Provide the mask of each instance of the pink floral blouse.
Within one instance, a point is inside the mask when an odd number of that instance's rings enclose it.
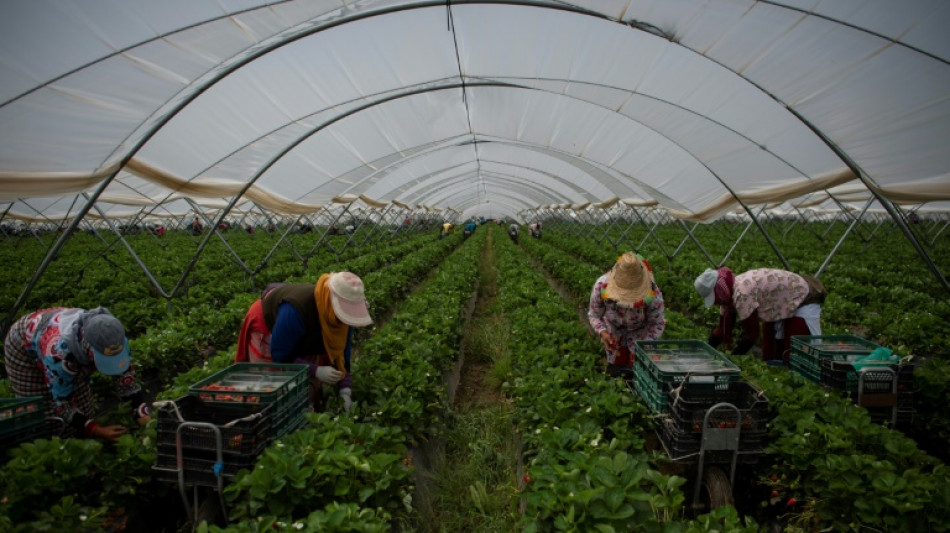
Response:
[[[808,283],[799,274],[777,269],[754,269],[735,276],[733,292],[733,301],[739,320],[745,320],[757,309],[759,318],[762,322],[774,322],[792,317],[797,309],[809,294]]]
[[[603,274],[595,283],[592,289],[589,302],[588,317],[591,326],[598,335],[605,330],[617,341],[617,347],[624,346],[634,354],[634,343],[639,340],[656,340],[662,335],[666,324],[664,311],[665,307],[662,294],[654,281],[652,287],[656,295],[650,303],[639,307],[622,307],[612,300],[606,300],[601,297],[602,291],[607,285],[607,274]],[[616,357],[616,351],[607,350],[607,362],[613,364]]]

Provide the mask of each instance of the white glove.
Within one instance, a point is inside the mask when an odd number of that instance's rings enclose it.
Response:
[[[334,384],[340,381],[343,377],[343,373],[330,366],[318,366],[316,373],[316,377],[322,382],[328,384]]]
[[[340,395],[343,401],[344,407],[344,412],[349,412],[352,406],[351,392],[351,388],[344,388],[340,390]]]

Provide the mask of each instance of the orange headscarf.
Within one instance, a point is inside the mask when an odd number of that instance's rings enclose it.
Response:
[[[333,310],[331,299],[331,293],[328,283],[330,274],[322,274],[316,283],[314,291],[314,296],[318,312],[324,346],[332,364],[346,376],[344,350],[345,350],[349,326],[338,320]]]

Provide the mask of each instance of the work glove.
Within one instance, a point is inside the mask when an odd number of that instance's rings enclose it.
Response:
[[[335,384],[343,378],[343,373],[330,366],[319,366],[316,371],[316,377],[322,382],[328,384]]]
[[[350,412],[352,405],[351,392],[351,388],[347,387],[347,388],[340,389],[340,396],[343,401],[344,409],[345,412]]]
[[[732,353],[738,355],[743,355],[749,352],[752,347],[754,343],[753,341],[742,339],[738,344]]]
[[[707,344],[714,348],[718,347],[722,342],[722,337],[714,333],[711,333],[707,340]]]

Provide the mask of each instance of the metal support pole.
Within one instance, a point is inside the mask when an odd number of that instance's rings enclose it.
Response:
[[[863,216],[867,211],[874,201],[874,199],[870,199],[866,204],[858,217],[855,217],[850,226],[846,229],[845,233],[841,236],[834,247],[814,275],[814,277],[819,278],[835,254],[836,254],[851,231],[858,223]]]

